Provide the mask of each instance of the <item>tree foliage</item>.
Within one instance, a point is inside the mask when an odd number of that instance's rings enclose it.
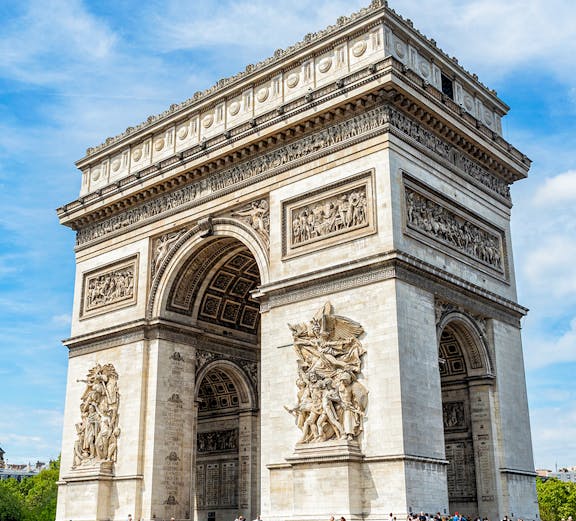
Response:
[[[551,478],[545,481],[537,478],[537,490],[541,521],[560,521],[571,516],[576,520],[576,483],[566,482]]]
[[[0,481],[0,521],[54,521],[56,514],[57,488],[57,482],[59,474],[60,459],[50,462],[49,467],[35,476],[23,479],[20,483],[14,479]]]

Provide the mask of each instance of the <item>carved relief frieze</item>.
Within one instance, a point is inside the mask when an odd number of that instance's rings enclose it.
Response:
[[[503,232],[485,224],[480,224],[479,220],[466,211],[458,210],[444,199],[425,192],[424,188],[417,188],[406,181],[404,190],[405,198],[405,219],[407,232],[414,231],[465,255],[505,276]]]
[[[357,139],[383,126],[388,120],[390,110],[395,110],[388,106],[380,106],[307,136],[286,146],[281,146],[270,152],[241,163],[234,167],[216,172],[208,178],[204,178],[184,187],[158,197],[115,216],[87,226],[77,232],[77,245],[82,245],[114,232],[187,205],[202,202],[249,184],[296,166],[302,161],[306,162],[330,152],[332,148]]]
[[[85,383],[86,387],[81,397],[80,411],[82,420],[76,424],[77,438],[74,445],[73,469],[81,467],[91,467],[106,462],[115,462],[117,457],[117,444],[120,433],[120,429],[118,425],[118,411],[120,396],[118,390],[118,374],[112,364],[102,365],[98,364],[89,370],[86,379],[76,381]]]
[[[136,304],[136,296],[138,261],[138,254],[131,257],[86,273],[83,276],[82,293],[80,317],[84,318]]]
[[[463,401],[459,401],[455,402],[445,402],[442,404],[443,412],[443,422],[445,430],[457,430],[466,429],[467,426],[465,412],[465,405]]]
[[[440,156],[464,172],[473,182],[508,200],[509,192],[506,182],[490,173],[461,152],[397,109],[387,104],[383,104],[349,119],[339,122],[284,146],[280,146],[269,152],[248,160],[230,168],[221,170],[188,185],[157,197],[116,215],[81,228],[77,233],[77,245],[82,246],[131,226],[160,217],[174,211],[199,204],[238,189],[340,149],[359,141],[372,137],[378,130],[382,131],[388,125],[406,134],[430,151]]]
[[[282,203],[283,233],[283,256],[288,257],[302,254],[318,248],[369,235],[376,232],[374,207],[373,172],[367,172]]]
[[[225,430],[204,432],[199,432],[197,436],[197,449],[199,454],[204,454],[228,452],[234,452],[238,450],[238,442],[239,438],[238,433],[238,429],[229,429]]]
[[[504,180],[497,177],[486,170],[452,145],[446,142],[431,131],[420,124],[399,110],[390,110],[390,125],[400,131],[443,159],[453,164],[469,176],[477,183],[502,197],[507,200],[510,200],[510,193],[509,186]]]
[[[349,440],[356,440],[363,430],[363,423],[368,397],[368,391],[358,379],[361,374],[362,357],[367,353],[358,338],[364,333],[362,326],[351,319],[333,314],[332,305],[327,302],[314,316],[310,322],[293,325],[289,325],[292,332],[298,367],[297,388],[297,403],[291,407],[284,408],[295,417],[296,424],[302,432],[300,443],[311,443],[342,439]]]

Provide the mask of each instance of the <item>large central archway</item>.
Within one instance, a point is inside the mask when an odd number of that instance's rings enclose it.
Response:
[[[260,452],[259,381],[260,353],[260,305],[251,294],[261,284],[260,265],[251,249],[228,229],[218,230],[206,238],[195,232],[184,238],[178,252],[164,262],[164,280],[159,284],[160,306],[159,313],[162,320],[185,325],[195,362],[194,408],[192,462],[189,485],[191,518],[202,521],[234,519],[240,511],[247,517],[257,515],[259,506]]]

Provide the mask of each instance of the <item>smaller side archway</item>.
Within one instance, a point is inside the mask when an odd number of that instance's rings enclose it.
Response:
[[[194,506],[194,520],[216,519],[231,519],[241,512],[247,517],[257,514],[259,502],[259,470],[258,466],[259,424],[257,393],[244,370],[230,360],[216,360],[200,368],[196,376],[195,398],[196,412],[195,482],[191,489],[191,502]]]
[[[495,502],[498,475],[496,465],[496,416],[494,408],[494,390],[495,382],[492,362],[486,337],[482,328],[475,319],[460,311],[453,311],[442,316],[437,325],[440,380],[441,384],[445,455],[448,462],[447,476],[449,507],[451,512],[459,511],[474,516],[498,516],[498,506]]]

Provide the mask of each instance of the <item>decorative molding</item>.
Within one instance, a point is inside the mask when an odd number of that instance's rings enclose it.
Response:
[[[328,37],[355,23],[360,19],[365,17],[382,8],[387,7],[387,2],[383,0],[372,0],[369,6],[361,9],[349,16],[340,16],[336,23],[316,32],[306,34],[303,40],[285,49],[277,49],[272,56],[256,64],[250,64],[246,66],[245,70],[231,77],[218,80],[216,84],[205,90],[194,93],[193,97],[181,103],[171,105],[169,109],[157,115],[150,115],[146,121],[134,127],[128,127],[122,134],[107,138],[102,144],[86,149],[86,156],[90,156],[122,140],[143,130],[176,113],[194,105],[211,96],[261,70],[285,60],[296,53],[318,41]],[[289,76],[287,76],[287,84],[291,88]],[[399,20],[403,19],[393,11],[392,11]]]
[[[258,362],[254,360],[250,360],[231,355],[226,353],[211,351],[204,348],[197,348],[196,353],[196,377],[197,379],[206,366],[217,361],[227,361],[232,363],[240,369],[250,383],[256,396],[258,396],[259,381]]]
[[[435,302],[435,313],[437,326],[444,321],[447,316],[453,313],[458,313],[466,316],[470,320],[471,320],[478,329],[478,333],[486,339],[488,330],[487,318],[481,315],[473,313],[454,303],[437,298]]]
[[[468,210],[458,207],[439,194],[433,194],[431,189],[427,189],[404,176],[405,232],[417,238],[424,236],[433,240],[432,244],[437,243],[443,244],[506,277],[505,262],[504,233],[491,225],[481,222],[481,218],[474,215]]]
[[[221,170],[188,185],[157,197],[114,216],[86,226],[77,232],[77,245],[81,246],[105,236],[132,226],[188,207],[197,205],[267,178],[336,151],[364,138],[372,137],[373,132],[379,133],[388,120],[391,107],[382,105],[309,135],[288,145],[280,147],[227,169]]]
[[[475,184],[502,198],[506,201],[510,202],[510,189],[508,184],[502,179],[493,175],[454,146],[438,136],[420,123],[399,110],[391,110],[390,115],[390,125],[405,136],[413,140],[426,149],[461,171]]]
[[[123,259],[83,274],[82,291],[80,318],[86,318],[135,304],[137,299],[138,264],[139,254]]]
[[[87,385],[82,395],[80,407],[81,415],[81,421],[76,424],[77,438],[74,445],[74,453],[72,469],[100,468],[102,464],[115,462],[117,458],[117,441],[121,431],[118,425],[118,412],[120,396],[118,390],[118,374],[112,364],[102,365],[98,364],[90,369],[85,380],[76,380]]]
[[[429,145],[428,149],[442,157],[447,155],[453,158],[451,164],[460,169],[459,164],[468,166],[462,172],[474,182],[496,194],[501,195],[493,188],[502,185],[507,187],[506,183],[491,174],[446,143],[403,114],[398,109],[387,104],[383,104],[353,117],[322,129],[288,145],[278,147],[272,151],[248,160],[233,167],[215,172],[209,176],[135,206],[113,216],[80,228],[77,233],[76,245],[80,247],[92,243],[107,236],[113,236],[146,222],[155,220],[203,203],[313,160],[379,134],[391,125],[398,125],[400,129],[420,138],[422,142]]]
[[[374,171],[369,171],[286,201],[282,203],[282,249],[284,258],[288,258],[318,249],[369,235],[376,232],[374,182]]]

